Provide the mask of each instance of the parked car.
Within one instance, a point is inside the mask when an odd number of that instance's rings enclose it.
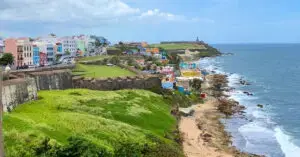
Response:
[[[45,64],[43,65],[45,66],[51,66],[51,64],[47,63]]]
[[[35,65],[29,65],[28,68],[37,68],[37,66]]]

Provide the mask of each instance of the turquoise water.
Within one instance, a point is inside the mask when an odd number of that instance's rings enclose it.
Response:
[[[203,68],[214,70],[220,73],[227,73],[230,81],[229,85],[236,89],[230,93],[231,97],[235,99],[247,107],[245,117],[237,116],[229,120],[225,120],[227,130],[232,133],[233,139],[233,145],[244,151],[260,154],[273,157],[300,157],[300,67],[300,44],[245,44],[241,45],[213,45],[224,53],[235,53],[231,56],[224,56],[211,59],[204,59],[200,62]],[[240,77],[250,82],[251,86],[244,86],[237,84]],[[254,96],[246,96],[243,91],[253,92]],[[257,104],[263,104],[263,108],[257,107]]]

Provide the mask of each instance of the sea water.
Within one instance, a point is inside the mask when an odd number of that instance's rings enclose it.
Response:
[[[240,104],[247,107],[245,116],[233,116],[233,118],[224,120],[227,130],[233,137],[233,145],[243,151],[273,157],[300,157],[300,44],[244,44],[234,45],[213,45],[224,53],[234,53],[234,55],[223,56],[214,58],[201,59],[200,62],[201,67],[209,70],[228,75],[229,82],[229,86],[234,87],[236,89],[229,93],[232,98],[240,102]],[[252,84],[247,86],[239,84],[239,79],[244,79]],[[253,96],[249,96],[243,93],[245,91],[253,93]],[[263,108],[257,107],[257,104],[262,104]]]

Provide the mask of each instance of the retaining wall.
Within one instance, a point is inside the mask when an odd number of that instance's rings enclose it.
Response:
[[[73,84],[74,88],[85,88],[95,90],[110,90],[131,89],[149,89],[154,88],[161,87],[161,80],[156,76],[136,76],[134,77],[119,77],[115,78],[97,79],[88,78],[80,77],[74,77],[73,80]]]
[[[35,81],[33,78],[29,78],[23,79],[24,78],[20,79],[8,80],[3,82],[2,95],[3,111],[10,111],[18,105],[31,100],[35,100],[37,97],[37,90],[36,86]]]
[[[62,89],[66,89],[73,88],[72,79],[72,75],[70,70],[53,70],[55,71],[50,71],[36,72],[30,73],[29,76],[30,77],[34,78],[36,85],[38,90],[45,90]]]

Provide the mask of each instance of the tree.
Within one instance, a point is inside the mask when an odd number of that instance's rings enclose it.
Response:
[[[69,50],[66,50],[65,53],[66,55],[70,55],[71,54]]]
[[[128,48],[123,42],[119,42],[119,46],[121,51],[123,52],[127,50],[128,50]]]
[[[10,53],[4,53],[1,59],[0,60],[1,64],[3,65],[12,64],[14,61],[14,56]]]
[[[201,87],[202,81],[199,79],[196,78],[194,79],[191,81],[190,80],[190,85],[193,89],[195,92],[200,93],[201,89]]]

